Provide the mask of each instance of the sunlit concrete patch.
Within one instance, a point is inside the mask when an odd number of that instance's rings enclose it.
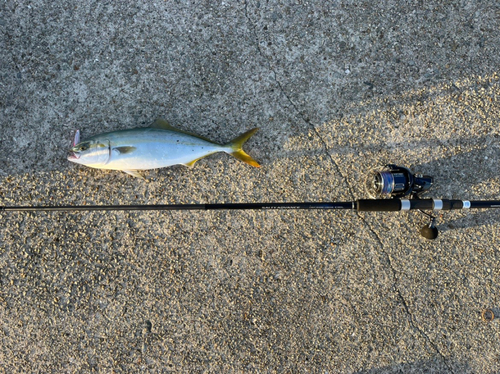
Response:
[[[315,128],[330,149],[337,147],[351,147],[358,150],[365,149],[381,148],[410,150],[434,146],[439,144],[452,146],[471,145],[478,136],[499,137],[499,130],[497,124],[499,118],[500,84],[498,74],[485,77],[470,77],[451,83],[444,83],[435,87],[420,89],[404,93],[398,96],[389,96],[376,99],[357,101],[345,107],[340,116]],[[301,144],[307,146],[306,135],[296,138],[290,139],[287,146],[292,148]]]

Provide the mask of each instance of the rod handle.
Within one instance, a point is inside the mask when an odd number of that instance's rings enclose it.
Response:
[[[439,199],[365,199],[357,201],[357,211],[389,211],[412,210],[420,209],[423,210],[454,210],[466,208],[472,206],[464,206],[464,202],[461,200]],[[488,208],[493,205],[488,204]]]
[[[401,199],[362,199],[357,201],[357,211],[401,211]]]

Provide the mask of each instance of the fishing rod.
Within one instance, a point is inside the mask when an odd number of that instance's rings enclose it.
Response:
[[[285,203],[227,203],[209,204],[125,205],[85,205],[37,206],[0,206],[0,212],[74,211],[121,211],[206,210],[247,210],[312,209],[353,210],[360,212],[380,212],[417,210],[429,218],[429,223],[421,228],[420,234],[427,239],[435,239],[438,235],[438,230],[436,226],[436,217],[426,211],[500,208],[500,200],[480,200],[474,201],[464,200],[420,198],[420,194],[430,189],[433,183],[433,178],[429,176],[420,174],[414,174],[407,168],[388,163],[382,170],[370,172],[366,180],[366,190],[371,198],[347,202],[307,202]]]

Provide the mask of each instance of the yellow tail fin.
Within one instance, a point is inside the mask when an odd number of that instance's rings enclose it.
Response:
[[[227,144],[228,147],[232,148],[232,152],[228,152],[236,158],[252,166],[256,167],[260,167],[259,163],[256,161],[249,155],[242,150],[244,144],[259,128],[254,128],[234,139],[234,140]]]

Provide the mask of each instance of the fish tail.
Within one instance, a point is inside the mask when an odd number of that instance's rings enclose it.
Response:
[[[260,167],[260,164],[256,161],[249,155],[242,150],[244,144],[259,128],[254,128],[239,136],[226,145],[229,148],[231,148],[231,151],[226,151],[236,158],[252,166],[256,167]]]

